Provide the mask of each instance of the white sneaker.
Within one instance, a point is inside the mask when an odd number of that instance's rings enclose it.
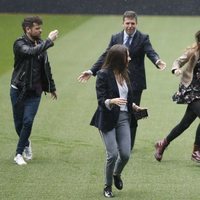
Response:
[[[19,165],[26,165],[27,164],[24,160],[21,154],[17,154],[14,159],[15,163]]]
[[[29,139],[29,146],[26,146],[24,150],[23,155],[26,160],[31,160],[33,156],[32,151],[31,142]]]

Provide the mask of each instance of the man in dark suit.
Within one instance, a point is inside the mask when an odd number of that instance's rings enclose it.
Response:
[[[113,45],[118,44],[122,44],[126,45],[129,49],[129,53],[131,58],[129,65],[130,78],[132,86],[134,98],[134,102],[138,105],[140,105],[141,98],[143,90],[146,89],[146,83],[145,66],[144,62],[145,54],[159,70],[163,70],[167,65],[160,59],[158,54],[153,49],[148,35],[141,33],[137,28],[137,14],[133,11],[126,11],[123,16],[123,26],[124,30],[116,34],[112,35],[110,42],[105,52],[101,55],[97,61],[92,67],[91,69],[86,71],[82,72],[78,79],[80,82],[84,82],[88,80],[92,75],[96,77],[96,74],[101,68],[104,62],[106,55],[108,51]],[[136,119],[134,119],[133,125],[131,128],[131,150],[134,145],[136,132],[138,124]]]

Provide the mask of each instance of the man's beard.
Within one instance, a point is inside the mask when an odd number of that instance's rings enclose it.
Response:
[[[35,36],[31,35],[31,37],[33,40],[37,40],[41,39],[41,38],[40,34],[39,36]]]

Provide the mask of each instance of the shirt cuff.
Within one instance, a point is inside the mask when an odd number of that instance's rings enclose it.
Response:
[[[93,72],[91,70],[87,70],[87,74],[88,73],[92,75],[93,75]]]
[[[156,62],[156,66],[158,63],[159,62],[161,61],[161,59],[158,59]]]
[[[111,110],[110,101],[110,99],[106,99],[105,101],[105,105],[108,110]]]

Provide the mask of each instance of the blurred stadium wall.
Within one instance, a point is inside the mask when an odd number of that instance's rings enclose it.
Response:
[[[132,10],[136,11],[140,15],[200,15],[200,0],[0,0],[0,13],[38,13],[61,14],[122,14],[126,10]]]

